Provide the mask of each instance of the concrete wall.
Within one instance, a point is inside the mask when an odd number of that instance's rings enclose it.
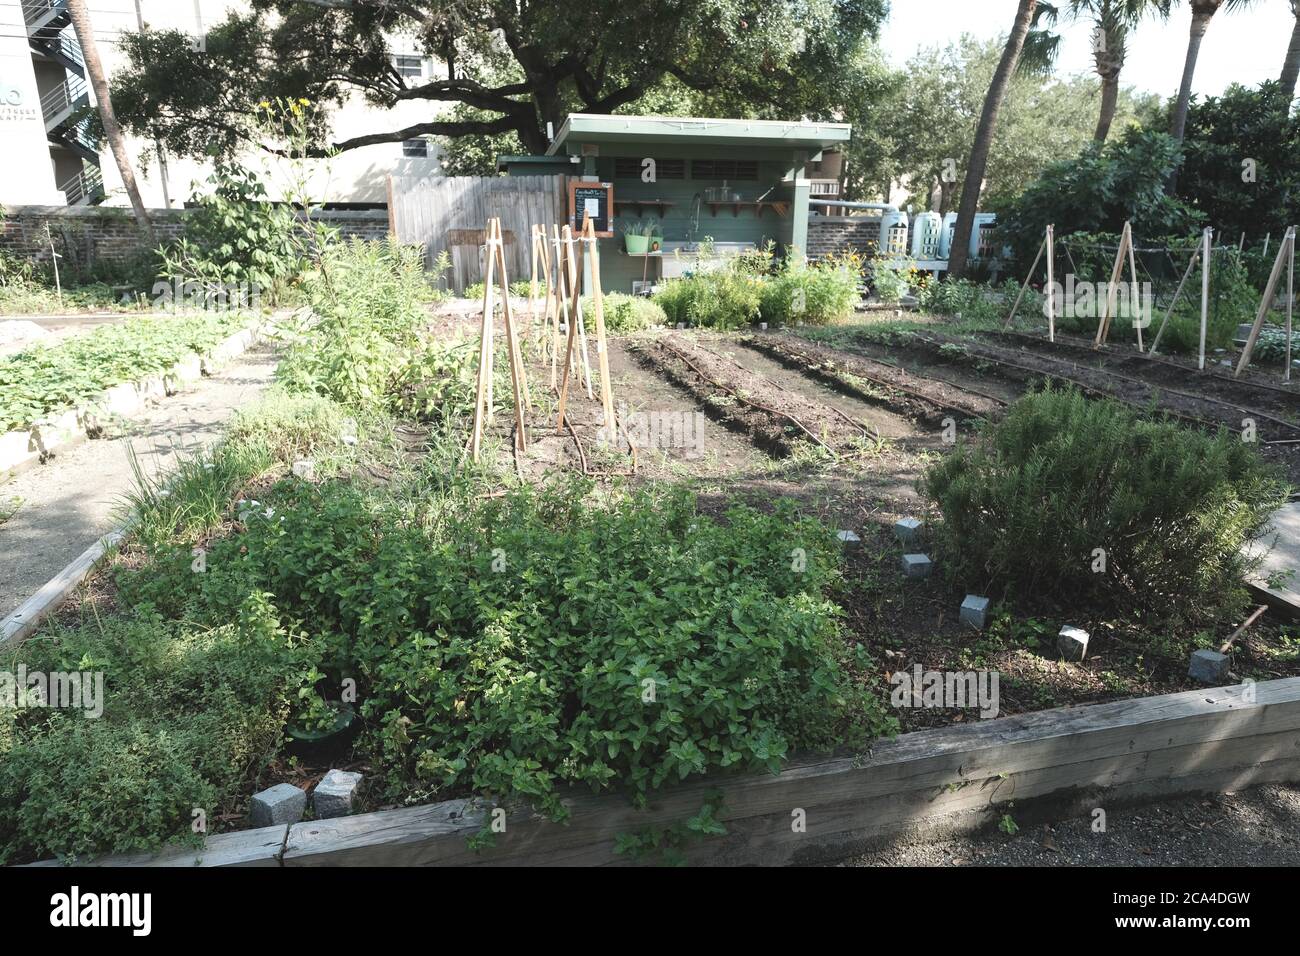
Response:
[[[0,249],[25,259],[45,264],[50,258],[50,247],[46,231],[47,224],[60,253],[84,269],[106,263],[127,263],[150,249],[129,211],[111,207],[11,206],[4,208],[4,218],[0,222]],[[315,217],[338,227],[344,237],[379,239],[388,234],[388,220],[386,211],[329,211]],[[160,242],[175,238],[181,234],[188,211],[175,209],[155,209],[150,212]]]
[[[41,203],[63,203],[64,197],[57,189],[39,103],[39,93],[24,20],[18,0],[1,0],[0,5],[0,142],[3,146],[3,158],[0,162],[0,203],[17,201]]]

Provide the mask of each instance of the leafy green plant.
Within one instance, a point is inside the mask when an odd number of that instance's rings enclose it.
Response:
[[[773,325],[790,325],[794,324],[823,325],[842,320],[851,315],[858,300],[858,272],[853,262],[840,259],[830,259],[812,264],[799,257],[787,257],[776,271],[762,282],[760,294],[760,317]]]
[[[205,313],[170,317],[141,316],[115,325],[103,325],[85,334],[48,346],[37,344],[11,356],[0,358],[0,432],[29,427],[42,416],[92,402],[108,387],[164,372],[192,353],[205,353],[250,320],[240,313]]]
[[[607,330],[614,334],[629,334],[653,327],[668,325],[668,319],[664,310],[657,302],[642,296],[632,296],[620,293],[606,293],[603,297],[604,320]],[[583,313],[589,323],[594,313],[594,302],[589,296],[582,299]]]
[[[669,322],[722,330],[740,328],[759,319],[763,278],[744,274],[728,265],[712,271],[701,271],[662,283],[653,300],[662,308]]]
[[[232,161],[216,163],[208,181],[209,190],[196,196],[196,208],[186,220],[184,235],[172,245],[159,248],[163,274],[216,289],[241,284],[255,286],[271,299],[305,268],[300,237],[301,227],[291,207],[269,202],[264,184],[254,172]]]
[[[1240,550],[1284,499],[1286,485],[1249,444],[1226,432],[1211,435],[1143,414],[1114,401],[1092,401],[1075,390],[1047,387],[1016,401],[1001,421],[985,427],[973,447],[958,449],[928,469],[920,487],[944,515],[937,534],[940,557],[956,578],[985,592],[1005,593],[1028,601],[1048,599],[1166,620],[1211,621],[1236,613],[1245,598],[1241,583],[1249,563]]]

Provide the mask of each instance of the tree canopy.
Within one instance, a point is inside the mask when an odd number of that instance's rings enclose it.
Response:
[[[252,0],[249,13],[234,12],[208,31],[201,54],[174,30],[122,35],[130,65],[115,78],[113,98],[123,122],[135,133],[152,137],[170,152],[183,155],[233,152],[255,140],[255,130],[245,121],[262,101],[306,98],[316,104],[339,104],[358,93],[380,108],[408,101],[428,102],[428,118],[407,126],[329,143],[328,112],[318,113],[316,135],[321,153],[429,135],[449,137],[513,135],[528,152],[544,152],[548,122],[557,130],[569,111],[613,113],[669,85],[688,95],[702,95],[723,115],[774,114],[828,118],[837,108],[835,89],[863,40],[875,36],[888,8],[885,0],[633,0],[615,5],[595,0],[391,0]],[[443,76],[416,79],[404,77],[394,63],[396,37],[435,59]]]

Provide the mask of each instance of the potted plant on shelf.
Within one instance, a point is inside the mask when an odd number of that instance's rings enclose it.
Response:
[[[650,251],[651,242],[658,232],[658,225],[648,221],[631,220],[624,223],[623,228],[625,244],[625,251],[630,255],[643,255]]]

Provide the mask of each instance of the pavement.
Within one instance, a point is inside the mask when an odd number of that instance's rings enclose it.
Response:
[[[267,349],[250,350],[216,376],[200,380],[190,390],[165,399],[125,425],[119,437],[86,441],[62,450],[48,463],[34,466],[7,481],[0,479],[0,618],[7,615],[102,536],[121,524],[123,497],[134,484],[128,449],[133,449],[146,474],[155,475],[166,469],[178,454],[215,441],[233,411],[254,401],[274,379],[275,355]]]

